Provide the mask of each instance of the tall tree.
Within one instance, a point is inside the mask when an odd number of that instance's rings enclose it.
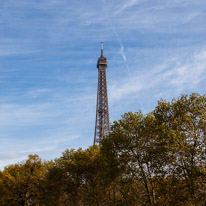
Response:
[[[194,93],[189,96],[187,95],[182,95],[179,99],[175,99],[170,103],[161,100],[155,110],[154,115],[160,125],[165,125],[172,135],[171,137],[174,142],[175,146],[171,151],[171,153],[175,159],[173,163],[173,169],[176,175],[184,182],[190,197],[191,204],[196,205],[203,205],[206,201],[205,191],[206,183],[206,175],[205,171],[206,161],[206,107],[206,96],[202,96]]]
[[[36,206],[40,205],[42,197],[44,193],[45,181],[45,176],[47,169],[44,162],[40,159],[38,155],[29,155],[29,159],[24,162],[12,165],[6,167],[4,171],[0,173],[0,186],[2,190],[0,198],[0,205],[5,206],[31,205]]]
[[[79,149],[76,151],[72,149],[70,150],[66,150],[60,158],[56,159],[54,167],[49,171],[48,176],[49,184],[58,186],[51,192],[51,196],[55,197],[54,204],[57,205],[102,205],[104,197],[105,191],[105,187],[104,183],[100,177],[103,173],[102,159],[100,158],[100,154],[98,146],[92,146],[85,150]],[[64,199],[64,203],[60,202]],[[58,190],[55,189],[58,188]]]

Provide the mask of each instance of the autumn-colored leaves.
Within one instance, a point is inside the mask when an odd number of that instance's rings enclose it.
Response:
[[[154,111],[144,116],[140,111],[136,113],[125,113],[120,120],[113,123],[109,137],[103,139],[101,143],[101,147],[93,146],[85,150],[66,150],[60,158],[50,162],[43,161],[36,155],[30,155],[28,159],[24,162],[6,167],[0,174],[0,205],[5,206],[31,205],[50,206],[62,206],[66,205],[77,206],[89,205],[93,206],[108,205],[120,205],[137,206],[148,205],[152,206],[175,205],[201,206],[205,205],[206,197],[206,97],[197,94],[193,94],[189,96],[183,95],[177,100],[173,99],[172,102],[160,101]]]

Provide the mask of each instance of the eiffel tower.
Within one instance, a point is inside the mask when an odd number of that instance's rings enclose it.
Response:
[[[108,63],[106,57],[104,57],[103,52],[103,42],[101,42],[101,55],[98,59],[97,63],[98,73],[98,83],[97,96],[96,115],[95,129],[94,138],[94,144],[96,144],[100,145],[101,143],[101,139],[109,134],[110,127],[109,120],[109,112],[108,101],[107,88],[106,71]]]

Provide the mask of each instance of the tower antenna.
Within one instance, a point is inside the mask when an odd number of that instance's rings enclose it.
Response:
[[[103,57],[103,40],[101,43],[101,57]]]

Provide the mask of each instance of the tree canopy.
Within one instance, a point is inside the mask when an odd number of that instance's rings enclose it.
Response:
[[[38,206],[64,206],[68,205],[81,206],[102,206],[107,205],[116,206],[148,206],[204,206],[206,202],[206,96],[193,93],[189,96],[183,95],[169,102],[161,99],[153,111],[147,114],[143,115],[141,111],[134,113],[130,112],[124,114],[120,120],[114,122],[111,126],[110,134],[101,141],[101,147],[94,145],[84,150],[80,148],[79,150],[69,149],[63,152],[62,156],[52,161],[42,161],[38,155],[29,155],[28,159],[23,162],[7,166],[4,170],[0,172],[0,205],[5,206],[31,205]]]

